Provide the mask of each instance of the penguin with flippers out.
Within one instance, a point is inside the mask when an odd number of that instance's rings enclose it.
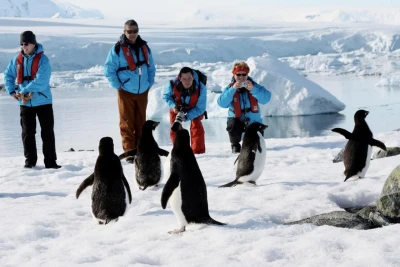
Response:
[[[111,221],[117,221],[119,217],[124,215],[128,206],[132,201],[132,197],[129,185],[124,175],[122,166],[118,156],[114,154],[114,146],[112,138],[108,137],[105,137],[100,140],[99,149],[99,154],[95,166],[94,173],[84,180],[78,188],[76,192],[76,198],[78,199],[82,191],[87,187],[92,185],[93,187],[91,198],[92,202],[91,206],[93,217],[101,224],[107,224]]]
[[[162,178],[163,174],[163,170],[161,162],[161,156],[168,156],[169,152],[160,148],[154,138],[152,131],[154,131],[159,124],[159,122],[148,120],[144,124],[142,130],[142,135],[139,140],[136,148],[132,150],[126,152],[120,155],[119,158],[122,159],[129,157],[134,157],[135,171],[135,178],[140,190],[144,190],[148,187],[153,186],[157,186],[160,182]]]
[[[221,186],[219,186],[220,188],[227,187],[232,187],[244,183],[250,183],[256,185],[256,181],[261,175],[264,168],[266,157],[266,148],[264,138],[264,131],[268,126],[258,122],[254,122],[247,128],[243,138],[243,142],[242,149],[238,157],[235,162],[237,164],[236,179],[231,182]]]
[[[191,148],[189,134],[187,130],[181,128],[176,134],[174,141],[173,148],[171,152],[170,171],[170,176],[163,189],[161,197],[161,205],[164,210],[168,202],[178,221],[180,228],[168,233],[180,233],[184,231],[187,225],[193,223],[204,224],[225,225],[223,223],[216,221],[210,217],[208,208],[207,191],[205,182],[195,157]]]
[[[344,151],[343,158],[345,169],[344,173],[345,175],[345,181],[354,176],[356,176],[360,178],[364,177],[369,167],[372,150],[372,146],[376,146],[386,151],[386,146],[382,142],[377,140],[373,138],[373,135],[366,122],[365,119],[369,112],[365,110],[358,110],[354,116],[355,125],[352,133],[351,133],[344,129],[340,128],[335,128],[331,130],[342,135],[349,140],[346,145]]]

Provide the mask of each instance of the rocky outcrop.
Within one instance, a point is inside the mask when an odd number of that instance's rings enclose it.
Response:
[[[344,147],[336,156],[333,160],[333,163],[341,162],[343,161]]]
[[[380,199],[378,200],[377,207],[377,211],[381,213],[384,216],[392,220],[398,220],[400,217],[400,165],[393,170],[387,179],[383,187]]]
[[[381,150],[380,150],[373,155],[372,159],[377,159],[386,157],[395,156],[400,154],[400,147],[387,147],[387,151]]]
[[[386,226],[396,223],[400,223],[400,164],[391,172],[383,187],[381,195],[377,203],[377,206],[357,207],[345,208],[345,211],[335,211],[328,213],[318,215],[297,221],[286,223],[284,225],[289,225],[309,223],[313,224],[317,226],[326,225],[344,228],[363,230],[371,229],[379,227]]]

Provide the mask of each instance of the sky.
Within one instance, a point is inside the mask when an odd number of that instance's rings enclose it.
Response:
[[[275,1],[277,0],[237,0],[231,1],[225,0],[215,1],[211,0],[197,1],[190,2],[183,0],[166,1],[162,0],[148,0],[142,8],[136,1],[115,0],[113,1],[102,1],[88,0],[84,1],[78,0],[55,0],[55,2],[65,2],[73,4],[83,8],[97,9],[103,12],[106,18],[111,18],[126,17],[140,15],[140,13],[147,12],[153,16],[166,16],[166,10],[179,10],[183,16],[190,15],[187,13],[192,13],[200,9],[212,10],[209,8],[221,9],[225,10],[230,9],[235,9],[246,6],[258,6],[271,7],[271,9],[280,8],[333,8],[344,7],[351,8],[390,7],[400,7],[400,1],[390,0],[384,0],[380,1],[372,0],[355,0],[349,1],[344,0],[330,1],[308,0],[299,1],[295,0]],[[141,11],[137,15],[136,11]],[[171,16],[176,16],[176,14],[171,14]]]

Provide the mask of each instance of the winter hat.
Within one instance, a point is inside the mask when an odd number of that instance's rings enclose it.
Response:
[[[21,33],[20,37],[20,41],[21,45],[23,43],[37,44],[36,42],[36,38],[35,34],[31,31],[25,31]]]

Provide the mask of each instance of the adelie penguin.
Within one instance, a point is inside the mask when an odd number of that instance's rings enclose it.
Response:
[[[184,129],[180,129],[176,134],[171,154],[170,169],[170,176],[163,189],[161,197],[161,205],[164,210],[169,203],[178,221],[180,228],[168,233],[180,233],[184,231],[187,225],[192,223],[205,224],[224,225],[224,223],[218,222],[211,218],[209,214],[208,205],[206,185],[199,167],[190,145],[190,140],[188,131]]]
[[[266,157],[266,148],[264,138],[264,131],[268,126],[258,122],[255,122],[248,126],[244,135],[242,149],[238,157],[235,162],[237,164],[236,179],[233,181],[224,185],[220,186],[220,188],[225,187],[232,187],[244,183],[250,183],[256,185],[256,182],[262,173],[264,168]]]
[[[345,147],[343,158],[345,169],[344,173],[345,175],[345,181],[354,176],[361,178],[365,176],[366,172],[369,167],[372,150],[372,146],[376,146],[386,151],[386,146],[380,141],[373,139],[373,135],[366,122],[365,119],[369,112],[365,110],[358,110],[354,116],[355,125],[352,133],[351,133],[344,129],[340,128],[335,128],[331,130],[343,135],[347,139],[349,139]]]
[[[114,154],[114,146],[112,138],[108,137],[104,137],[100,140],[99,149],[99,154],[95,166],[94,173],[84,180],[76,191],[76,198],[78,199],[82,191],[88,186],[93,185],[93,189],[91,197],[92,202],[91,205],[93,217],[97,220],[99,224],[107,224],[111,221],[117,221],[119,217],[124,215],[128,206],[132,201],[132,197],[129,185],[124,175],[121,162],[116,154]]]
[[[132,150],[126,152],[120,155],[119,158],[122,159],[129,157],[133,157],[135,166],[135,174],[136,180],[140,190],[144,190],[148,187],[153,186],[157,186],[161,180],[163,173],[162,174],[161,156],[168,156],[169,152],[158,147],[158,145],[153,136],[152,130],[153,132],[159,124],[159,122],[148,120],[144,124],[142,130],[142,135],[139,140],[136,148]]]

